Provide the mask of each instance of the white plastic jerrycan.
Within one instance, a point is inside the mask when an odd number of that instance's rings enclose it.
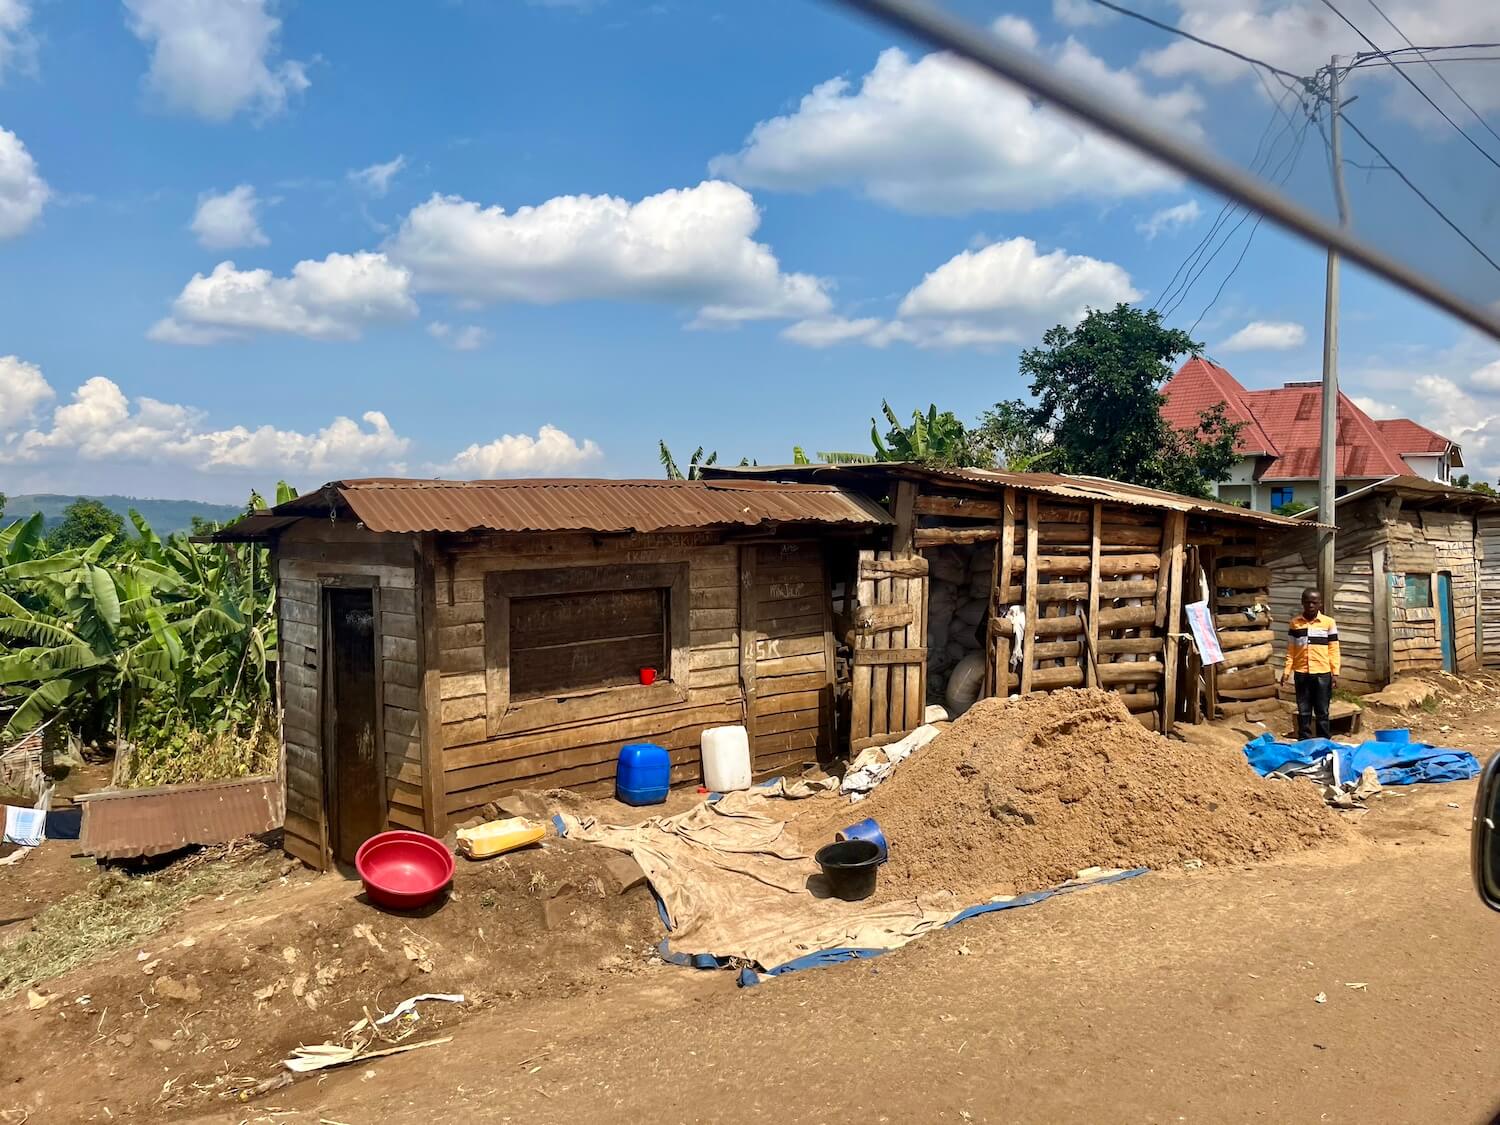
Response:
[[[751,762],[748,733],[743,725],[709,728],[701,735],[701,749],[704,784],[710,791],[723,792],[747,789],[751,783]]]

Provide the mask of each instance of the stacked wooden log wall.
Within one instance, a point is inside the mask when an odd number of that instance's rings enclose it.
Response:
[[[1181,514],[1109,504],[1060,504],[1031,494],[1023,499],[1008,493],[1003,505],[991,626],[994,637],[992,678],[1007,694],[1094,685],[1120,692],[1142,723],[1157,730],[1169,725],[1175,702],[1176,637],[1169,625],[1180,617],[1180,574],[1186,524]],[[1024,606],[1028,632],[1018,669],[1012,666],[1010,627],[1004,616],[1012,603]]]
[[[418,646],[415,607],[415,540],[408,536],[377,536],[348,525],[308,521],[291,528],[278,542],[279,670],[283,703],[283,734],[286,810],[283,845],[291,855],[323,868],[328,840],[323,791],[324,774],[321,669],[323,658],[321,591],[323,585],[343,581],[376,583],[378,657],[384,703],[382,739],[385,764],[386,819],[388,827],[424,828],[420,742]]]
[[[1210,607],[1224,662],[1204,670],[1210,718],[1241,713],[1277,696],[1276,636],[1271,605],[1272,571],[1262,564],[1262,545],[1256,533],[1246,531],[1206,532],[1202,548],[1208,573]]]

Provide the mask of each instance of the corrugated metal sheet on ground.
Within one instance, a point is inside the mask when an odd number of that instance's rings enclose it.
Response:
[[[114,790],[82,795],[77,799],[84,809],[79,850],[100,859],[120,859],[162,855],[188,846],[223,843],[280,827],[279,781],[271,776],[129,790]]]
[[[503,532],[547,532],[551,531],[646,532],[791,523],[861,526],[877,526],[891,522],[883,507],[828,483],[785,483],[747,480],[711,481],[558,479],[550,480],[449,481],[373,478],[334,482],[311,494],[245,518],[212,537],[221,541],[249,540],[278,529],[297,517],[326,517],[343,509],[372,531],[388,533],[494,531]]]

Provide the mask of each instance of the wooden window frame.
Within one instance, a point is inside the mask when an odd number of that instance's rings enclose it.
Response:
[[[489,572],[485,576],[485,626],[487,733],[491,737],[684,703],[688,697],[687,679],[691,661],[689,567],[686,561],[655,564],[620,564]],[[583,690],[574,693],[515,701],[510,696],[510,603],[516,597],[594,593],[638,589],[666,589],[668,598],[669,677],[650,685],[633,684]]]

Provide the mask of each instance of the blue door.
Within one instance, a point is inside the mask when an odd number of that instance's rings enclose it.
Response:
[[[1456,651],[1454,629],[1454,616],[1451,585],[1451,574],[1441,572],[1438,576],[1438,585],[1436,593],[1439,616],[1443,670],[1450,672],[1456,672]]]

